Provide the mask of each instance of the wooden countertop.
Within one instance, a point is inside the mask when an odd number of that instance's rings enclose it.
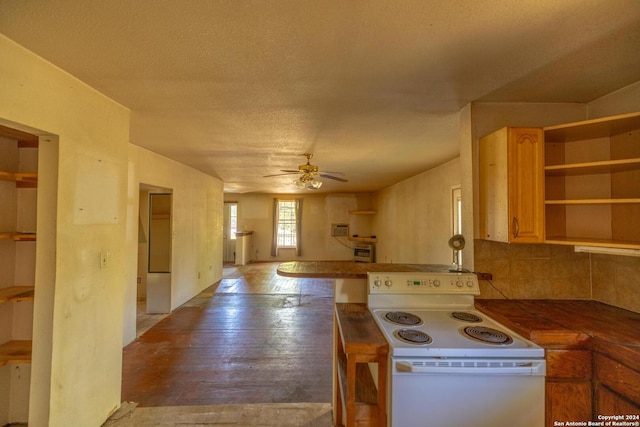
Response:
[[[589,348],[609,356],[635,369],[640,370],[640,314],[595,301],[581,300],[507,300],[475,299],[476,308],[529,339],[546,348]]]
[[[433,268],[433,265],[417,264],[365,263],[367,262],[339,261],[299,261],[297,262],[285,262],[279,265],[277,269],[278,275],[289,277],[312,278],[367,278],[367,272],[406,272],[427,271]]]

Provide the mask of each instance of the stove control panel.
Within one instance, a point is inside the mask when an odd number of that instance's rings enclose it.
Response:
[[[458,272],[368,272],[368,290],[369,294],[405,294],[409,293],[422,294],[464,294],[479,295],[480,291],[477,277],[474,273]]]

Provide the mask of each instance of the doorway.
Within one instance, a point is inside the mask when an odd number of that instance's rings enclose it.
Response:
[[[171,287],[172,233],[172,194],[170,189],[158,188],[141,184],[139,205],[138,274],[137,298],[139,305],[144,305],[144,314],[167,314],[171,312]]]
[[[236,237],[238,213],[238,204],[235,202],[224,202],[223,229],[223,263],[228,264],[235,263],[236,255]]]

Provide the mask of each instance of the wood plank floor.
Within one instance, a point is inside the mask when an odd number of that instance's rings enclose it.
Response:
[[[102,427],[232,427],[329,427],[333,427],[331,404],[327,403],[298,403],[278,404],[270,403],[268,404],[241,404],[162,407],[136,407],[132,410],[125,406],[104,423]]]
[[[122,399],[144,406],[174,406],[261,403],[331,403],[332,371],[332,334],[333,284],[332,280],[284,278],[276,275],[277,263],[258,263],[245,266],[226,268],[222,280],[176,310],[147,331],[123,350]]]

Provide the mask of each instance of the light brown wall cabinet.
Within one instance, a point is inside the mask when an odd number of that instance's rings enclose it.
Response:
[[[640,114],[630,114],[620,116],[544,128],[545,148],[545,192],[546,239],[548,243],[626,248],[640,248]]]
[[[543,174],[544,160],[544,146],[542,130],[538,128],[516,128],[506,127],[482,138],[479,145],[480,203],[480,226],[479,231],[481,239],[511,243],[541,243],[544,239],[544,178]]]
[[[27,422],[30,383],[31,343],[32,334],[35,269],[37,178],[37,137],[0,126],[0,261],[0,335],[0,425],[23,422]]]
[[[479,238],[512,243],[542,243],[594,246],[633,249],[640,249],[640,113],[636,113],[543,128],[504,128],[480,139],[479,152],[480,211]]]

